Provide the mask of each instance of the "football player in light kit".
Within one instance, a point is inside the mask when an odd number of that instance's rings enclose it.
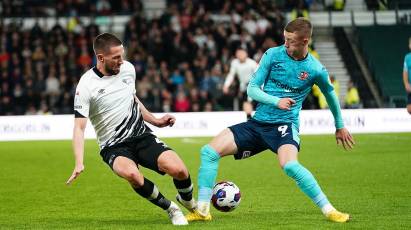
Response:
[[[403,82],[407,95],[407,107],[406,105],[407,111],[410,115],[411,113],[411,52],[407,53],[404,58],[403,77]],[[409,48],[411,51],[411,36],[409,39]]]
[[[84,152],[84,136],[87,120],[89,118],[95,130],[100,148],[100,154],[104,161],[112,169],[114,173],[128,181],[135,192],[166,211],[174,225],[184,225],[188,224],[179,207],[173,202],[165,198],[156,186],[139,171],[138,165],[148,168],[163,175],[167,174],[171,176],[178,191],[177,200],[189,210],[194,210],[196,203],[192,196],[193,186],[187,169],[183,162],[176,153],[154,135],[145,123],[147,122],[158,127],[172,126],[175,121],[174,117],[167,114],[160,118],[156,117],[148,111],[135,95],[135,71],[133,65],[122,58],[124,51],[122,43],[117,37],[108,33],[104,33],[97,36],[94,41],[93,46],[97,61],[97,65],[83,74],[77,86],[74,105],[75,117],[73,135],[73,146],[75,158],[75,167],[71,176],[66,183],[69,184],[83,172],[84,168],[83,160]]]
[[[234,155],[234,159],[243,159],[254,155],[268,149],[277,153],[279,163],[285,174],[295,181],[297,185],[319,208],[328,220],[335,222],[345,222],[349,220],[349,215],[338,211],[334,208],[325,195],[311,172],[298,162],[297,158],[300,146],[299,129],[299,114],[303,101],[309,93],[313,84],[317,84],[325,96],[330,109],[334,117],[336,130],[335,135],[338,144],[342,144],[345,149],[353,148],[354,141],[351,135],[344,126],[341,114],[340,106],[327,72],[320,62],[308,52],[308,44],[312,34],[312,24],[304,18],[297,18],[287,24],[284,30],[285,44],[280,46],[268,49],[263,56],[256,71],[253,75],[247,89],[248,95],[258,102],[255,115],[246,122],[229,127],[216,136],[210,143],[202,148],[200,155],[201,161],[198,178],[198,198],[197,209],[185,216],[189,222],[199,220],[206,221],[211,220],[210,209],[210,199],[212,195],[212,190],[217,174],[220,158],[229,155]]]
[[[236,57],[231,63],[229,72],[225,80],[223,87],[223,93],[228,95],[230,86],[234,80],[235,75],[237,75],[239,82],[239,93],[238,91],[239,96],[242,101],[243,105],[242,106],[248,117],[250,117],[253,109],[246,92],[248,83],[250,79],[250,77],[255,71],[258,65],[253,59],[249,58],[246,50],[240,48],[236,50],[235,57]]]

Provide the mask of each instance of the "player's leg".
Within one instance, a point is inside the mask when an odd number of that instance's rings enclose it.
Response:
[[[407,108],[406,106],[407,110],[407,111],[410,115],[411,113],[411,93],[407,95],[407,100],[408,98],[407,103]]]
[[[186,225],[187,222],[177,205],[167,199],[161,194],[156,185],[141,174],[135,162],[127,157],[119,156],[114,159],[112,166],[113,171],[119,176],[123,178],[128,181],[136,193],[150,201],[152,203],[166,211],[169,215],[171,220],[174,225]]]
[[[210,206],[210,201],[212,194],[212,189],[215,183],[217,175],[219,163],[220,158],[228,155],[232,155],[237,152],[237,148],[232,131],[230,129],[226,128],[215,137],[214,137],[210,143],[202,147],[200,151],[200,159],[201,159],[198,177],[198,204],[197,202],[198,209],[193,213],[188,214],[186,217],[188,221],[201,220],[211,220],[211,216],[209,212]]]
[[[173,181],[176,188],[178,192],[176,199],[186,208],[190,211],[193,212],[197,205],[193,197],[193,185],[188,171],[185,165],[178,155],[174,151],[170,150],[166,150],[159,156],[157,161],[159,170],[173,177]]]
[[[297,146],[290,144],[285,144],[280,146],[278,150],[278,157],[280,165],[283,169],[286,174],[294,180],[299,188],[318,206],[326,217],[332,221],[337,222],[345,222],[349,220],[349,215],[344,213],[338,212],[330,203],[325,195],[322,191],[318,183],[310,171],[300,164],[297,159],[298,151]]]

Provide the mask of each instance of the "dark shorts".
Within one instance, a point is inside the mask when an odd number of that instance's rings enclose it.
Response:
[[[299,136],[298,131],[294,130],[291,123],[277,124],[273,124],[260,122],[253,119],[249,119],[248,121],[229,127],[229,129],[233,132],[236,145],[237,145],[238,151],[234,156],[235,159],[244,159],[257,154],[265,150],[270,149],[272,152],[277,153],[278,148],[285,144],[291,144],[297,147],[298,151],[300,149],[299,140]]]
[[[101,150],[100,154],[106,164],[107,163],[113,170],[113,164],[116,157],[121,156],[128,158],[134,161],[136,164],[152,170],[162,175],[166,174],[159,170],[157,162],[159,157],[164,151],[171,150],[165,143],[160,140],[154,135],[150,133],[146,133],[139,137],[133,138],[121,143],[119,143]]]
[[[411,103],[411,94],[410,92],[407,96],[407,104],[410,105]]]

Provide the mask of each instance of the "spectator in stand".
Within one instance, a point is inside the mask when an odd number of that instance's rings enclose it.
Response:
[[[177,112],[189,112],[191,107],[190,102],[185,93],[183,90],[179,90],[177,94],[176,99],[174,105],[174,111]]]
[[[334,88],[334,90],[338,98],[340,95],[340,85],[339,81],[334,77],[336,76],[331,74],[330,76],[330,80]]]
[[[87,48],[84,44],[81,48],[81,50],[80,54],[77,59],[77,64],[82,68],[90,66],[92,62],[92,59],[87,50]]]
[[[323,93],[322,93],[317,85],[314,85],[312,89],[312,94],[316,97],[318,101],[318,105],[320,109],[327,109],[328,107],[328,103],[327,105],[326,99]],[[330,80],[334,88],[335,93],[337,97],[338,98],[339,98],[340,92],[340,86],[339,82],[335,77],[334,75],[330,75]]]
[[[344,9],[346,0],[334,0],[333,5],[333,9],[337,11],[343,11]]]
[[[227,106],[225,101],[228,97],[222,95],[222,76],[229,72],[231,55],[238,46],[248,50],[250,57],[260,58],[267,48],[282,43],[282,34],[284,19],[281,6],[264,0],[259,4],[251,4],[251,0],[246,2],[225,0],[212,3],[205,1],[169,1],[165,13],[157,18],[149,19],[141,16],[142,5],[141,1],[129,0],[99,0],[90,5],[90,0],[81,1],[57,1],[55,5],[47,5],[47,2],[37,2],[33,10],[29,10],[32,5],[32,1],[10,1],[2,2],[2,16],[36,16],[49,14],[47,8],[55,9],[55,16],[70,16],[69,25],[55,24],[51,30],[45,30],[40,21],[27,31],[19,24],[0,24],[0,85],[7,81],[8,95],[3,104],[3,94],[0,94],[1,107],[22,102],[21,95],[28,97],[26,105],[20,106],[24,111],[10,110],[9,114],[32,112],[33,108],[38,111],[44,103],[52,113],[67,113],[68,103],[72,103],[74,89],[81,74],[95,64],[92,53],[91,38],[99,34],[99,27],[94,24],[87,24],[79,19],[82,15],[135,13],[125,27],[124,39],[128,57],[132,60],[136,70],[137,86],[143,80],[143,76],[148,76],[150,82],[158,81],[163,84],[156,83],[146,91],[146,97],[141,99],[156,112],[173,110],[178,93],[177,89],[181,87],[186,95],[190,95],[191,88],[197,89],[200,98],[191,103],[191,96],[186,96],[190,101],[190,110],[201,111],[205,109],[224,110],[230,109],[231,105]],[[176,69],[183,80],[171,76]],[[199,90],[206,84],[207,91]],[[51,97],[50,89],[57,94]],[[16,7],[17,2],[22,7]]]
[[[296,2],[292,10],[291,11],[291,18],[292,20],[300,17],[305,17],[303,18],[309,19],[309,13],[307,5],[306,5],[304,0],[296,0]]]
[[[348,88],[345,100],[345,108],[350,109],[357,109],[362,107],[361,102],[360,104],[360,99],[357,87],[355,87],[354,83],[351,81],[349,81],[348,84]]]

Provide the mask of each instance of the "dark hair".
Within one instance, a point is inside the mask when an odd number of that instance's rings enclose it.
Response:
[[[292,33],[296,33],[300,36],[308,38],[310,38],[312,34],[312,25],[310,21],[309,20],[302,17],[300,17],[293,20],[287,24],[284,30],[287,32]]]
[[[114,46],[118,46],[122,45],[122,44],[121,40],[116,37],[115,35],[108,33],[103,33],[99,35],[98,35],[93,42],[93,48],[96,55],[99,53],[104,53],[108,52],[109,48],[113,47]]]

